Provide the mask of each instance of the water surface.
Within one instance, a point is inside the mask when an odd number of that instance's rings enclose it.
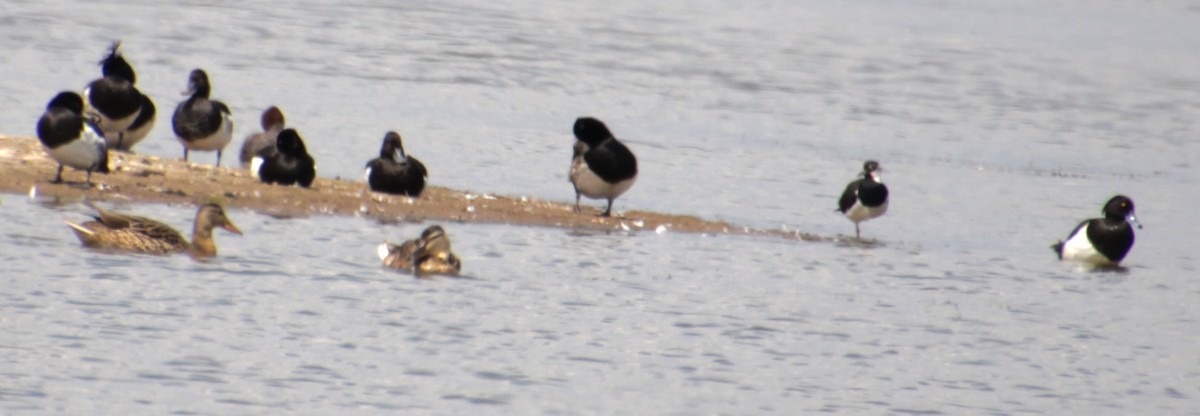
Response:
[[[566,201],[571,122],[581,114],[601,118],[638,154],[642,175],[615,207],[693,214],[750,226],[846,236],[853,225],[833,213],[836,197],[868,157],[880,160],[893,197],[889,214],[862,227],[874,244],[815,243],[723,236],[606,233],[446,223],[470,280],[418,280],[377,267],[376,243],[413,236],[426,224],[380,224],[360,218],[273,218],[235,210],[232,214],[246,236],[217,235],[222,257],[206,264],[179,257],[114,256],[80,249],[62,220],[84,219],[83,206],[7,195],[0,204],[3,274],[0,408],[7,414],[279,414],[283,413],[726,414],[867,413],[928,414],[1196,414],[1200,372],[1194,209],[1200,196],[1181,185],[1196,183],[1200,66],[1200,11],[1186,2],[1123,3],[1062,1],[973,3],[809,2],[609,2],[603,5],[461,2],[178,2],[172,3],[10,2],[0,16],[4,45],[0,133],[31,136],[46,99],[94,79],[107,42],[118,38],[162,116],[139,152],[180,156],[168,119],[190,69],[203,66],[236,116],[235,145],[253,130],[262,108],[279,104],[307,141],[322,176],[356,178],[388,129],[401,132],[408,150],[429,166],[433,185]],[[1048,246],[1118,192],[1134,197],[1144,228],[1122,272],[1088,273],[1056,261]],[[189,229],[192,207],[122,204],[120,208]],[[214,155],[195,152],[193,161],[211,164]]]

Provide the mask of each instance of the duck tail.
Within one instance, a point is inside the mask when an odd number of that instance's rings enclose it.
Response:
[[[1060,240],[1056,243],[1051,246],[1050,246],[1058,256],[1060,261],[1061,260],[1062,260],[1064,244],[1064,242]]]
[[[381,260],[386,260],[387,258],[397,247],[389,242],[386,241],[377,247],[377,254]]]
[[[87,228],[69,221],[64,221],[72,230],[80,241],[85,246],[94,246],[98,244],[99,240],[95,232]]]

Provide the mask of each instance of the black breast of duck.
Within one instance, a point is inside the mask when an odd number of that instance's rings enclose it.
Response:
[[[379,157],[370,161],[366,166],[365,178],[372,191],[415,197],[419,197],[425,186],[425,180],[428,175],[426,167],[417,159],[405,153],[401,138],[396,132],[388,132],[384,138]]]
[[[277,183],[283,185],[297,184],[303,187],[309,187],[315,179],[315,161],[307,152],[306,147],[302,139],[295,130],[288,128],[279,133],[275,146],[265,148],[251,160],[251,172],[264,183]]]

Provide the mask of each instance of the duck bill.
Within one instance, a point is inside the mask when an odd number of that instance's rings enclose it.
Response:
[[[1142,226],[1135,216],[1132,212],[1126,217],[1126,221],[1131,224],[1136,226],[1139,230],[1143,228]]]
[[[243,235],[242,230],[241,232],[236,226],[231,223],[227,223],[223,225],[222,224],[221,228],[238,235]]]

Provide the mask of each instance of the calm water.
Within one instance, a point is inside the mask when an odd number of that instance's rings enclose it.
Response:
[[[5,195],[0,203],[0,277],[6,289],[0,297],[0,413],[9,414],[573,414],[1200,414],[1200,293],[1195,246],[1197,161],[1200,132],[1200,9],[1184,1],[1086,2],[1062,1],[909,2],[609,2],[593,5],[468,2],[189,2],[114,5],[109,2],[9,1],[0,14],[0,133],[30,136],[46,101],[61,89],[78,89],[100,73],[96,64],[110,41],[117,38],[161,112],[156,128],[138,151],[164,156],[181,155],[168,121],[190,68],[203,67],[236,116],[235,143],[254,130],[262,108],[278,104],[305,138],[323,176],[357,178],[387,129],[401,132],[411,153],[429,165],[434,185],[566,201],[573,196],[566,177],[573,118],[588,114],[604,120],[640,156],[642,176],[615,208],[660,210],[831,236],[853,232],[852,224],[832,212],[836,196],[868,157],[881,160],[893,198],[887,217],[863,224],[872,246],[650,233],[588,233],[491,225],[447,224],[470,279],[421,281],[377,267],[374,245],[415,235],[425,224],[383,225],[360,218],[277,219],[236,210],[231,213],[246,236],[217,235],[222,256],[215,261],[98,254],[80,248],[62,221],[83,219],[82,205]],[[1116,192],[1134,197],[1144,225],[1123,272],[1093,273],[1057,262],[1047,247]],[[191,207],[128,204],[119,208],[190,229]],[[213,154],[196,153],[192,160],[211,164]]]

